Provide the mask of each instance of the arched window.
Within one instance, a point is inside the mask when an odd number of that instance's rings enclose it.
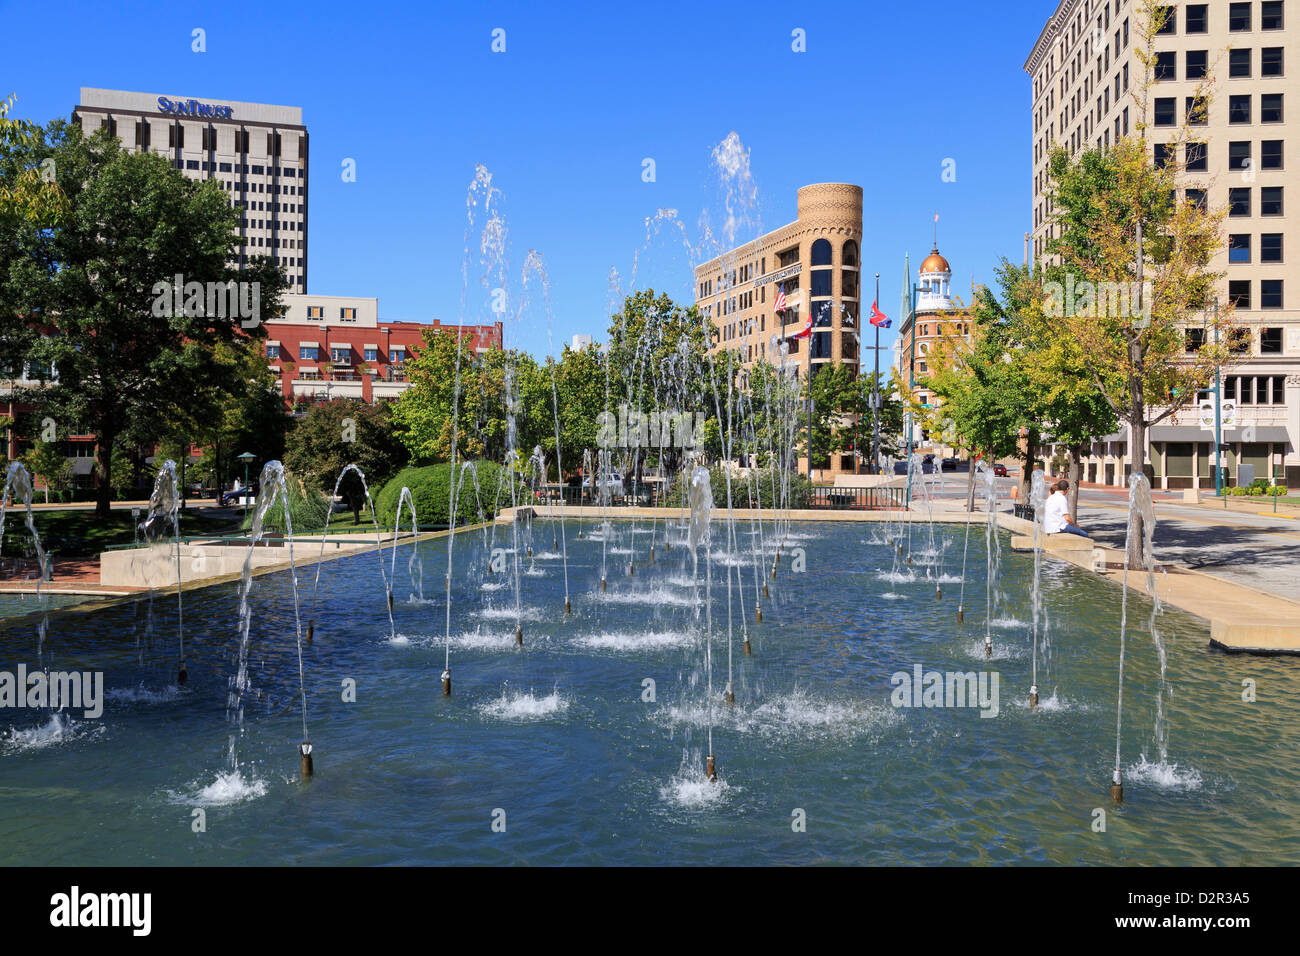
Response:
[[[849,239],[844,244],[842,254],[842,266],[858,266],[858,246],[856,241]]]
[[[811,266],[828,266],[832,264],[832,248],[830,242],[823,238],[814,241],[811,250]]]

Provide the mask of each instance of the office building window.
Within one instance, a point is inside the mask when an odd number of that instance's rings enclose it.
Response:
[[[1241,95],[1233,95],[1229,97],[1229,124],[1249,124],[1251,120],[1251,97],[1248,93]]]
[[[1251,189],[1247,187],[1233,187],[1228,189],[1229,217],[1249,217],[1251,213]]]
[[[1251,259],[1251,234],[1230,234],[1228,238],[1228,256],[1229,262],[1234,264],[1249,263]]]
[[[1205,330],[1200,328],[1189,328],[1185,330],[1185,350],[1189,353],[1194,353],[1200,350],[1204,344],[1205,340]]]
[[[1283,140],[1266,140],[1261,142],[1261,157],[1260,168],[1267,170],[1279,170],[1283,168]]]
[[[1229,169],[1233,172],[1250,168],[1251,150],[1252,145],[1250,141],[1229,141]]]
[[[393,364],[401,364],[406,361],[407,355],[405,348],[401,347],[393,347],[389,349],[390,361]]]
[[[1284,25],[1283,6],[1282,0],[1265,0],[1261,5],[1261,21],[1260,26],[1261,30],[1282,30]]]
[[[1157,52],[1154,67],[1154,79],[1158,81],[1177,80],[1176,53],[1171,51]]]
[[[1283,279],[1262,279],[1260,283],[1260,309],[1283,309]]]
[[[1229,50],[1229,76],[1233,78],[1250,78],[1251,74],[1251,48]]]
[[[299,355],[299,360],[316,360],[318,357],[318,348],[314,346],[300,346]]]
[[[1208,124],[1208,102],[1204,96],[1188,96],[1185,101],[1186,119],[1188,124],[1194,126],[1203,126]]]
[[[1251,27],[1252,15],[1252,4],[1248,2],[1231,2],[1229,6],[1229,31],[1234,32],[1250,31]]]
[[[1228,284],[1228,293],[1230,302],[1236,309],[1251,310],[1251,280],[1230,280]]]
[[[1185,55],[1185,79],[1200,79],[1205,77],[1207,70],[1208,52],[1204,50],[1197,51],[1187,51]]]
[[[1205,143],[1188,143],[1185,148],[1185,167],[1187,171],[1208,171],[1208,151]]]
[[[364,360],[367,362],[377,362],[377,349],[373,348],[365,348],[363,354]]]
[[[356,321],[356,309],[351,307],[341,307],[339,311],[339,318],[343,321]]]
[[[1277,186],[1271,187],[1261,187],[1260,194],[1260,216],[1283,216],[1283,187]]]
[[[1154,22],[1159,25],[1156,31],[1157,35],[1175,35],[1177,31],[1176,7],[1171,6],[1156,6]]]
[[[1260,262],[1267,263],[1281,263],[1283,259],[1283,235],[1279,233],[1262,233],[1260,237]]]
[[[1272,77],[1284,75],[1283,52],[1283,47],[1271,47],[1261,49],[1261,77]]]
[[[1176,97],[1163,97],[1154,99],[1153,121],[1155,126],[1167,126],[1171,127],[1176,125]]]
[[[307,310],[308,319],[319,319],[323,318],[323,307],[319,306],[309,306]]]
[[[1185,190],[1185,201],[1195,206],[1202,212],[1208,211],[1208,207],[1206,190],[1198,188],[1189,188]]]
[[[1188,4],[1185,9],[1185,32],[1190,34],[1208,33],[1208,4]]]
[[[1174,146],[1171,144],[1155,144],[1154,149],[1154,164],[1156,168],[1161,169],[1165,168],[1173,157]]]
[[[351,349],[348,347],[331,347],[331,362],[336,365],[351,366]]]
[[[1261,328],[1260,345],[1261,354],[1281,354],[1283,346],[1283,329],[1278,327]]]
[[[280,345],[266,345],[266,357],[269,359],[275,359],[280,357]]]

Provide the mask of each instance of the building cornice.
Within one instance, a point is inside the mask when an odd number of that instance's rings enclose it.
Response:
[[[1067,22],[1078,4],[1079,0],[1061,0],[1056,11],[1046,22],[1023,67],[1024,71],[1032,77],[1036,73],[1050,50],[1051,44],[1064,34]]]

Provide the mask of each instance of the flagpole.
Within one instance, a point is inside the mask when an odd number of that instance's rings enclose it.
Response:
[[[811,387],[811,353],[814,334],[813,319],[811,307],[811,287],[809,286],[805,296],[807,308],[809,327],[809,332],[806,343],[807,363],[806,383],[807,391],[807,473],[811,484],[812,478],[812,436],[813,414],[813,401]]]
[[[879,352],[880,327],[873,314],[872,323],[875,329],[875,344],[873,390],[873,414],[872,473],[879,473],[880,450],[880,427]],[[879,273],[875,277],[875,299],[873,303],[873,311],[878,308],[879,296]]]

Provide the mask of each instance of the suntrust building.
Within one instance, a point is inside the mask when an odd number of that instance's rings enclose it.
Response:
[[[308,178],[309,139],[300,108],[187,96],[183,91],[156,93],[119,91],[83,87],[72,117],[88,135],[105,127],[128,149],[153,152],[193,179],[216,179],[226,191],[231,208],[243,207],[239,228],[242,244],[236,264],[245,265],[250,257],[271,256],[289,280],[288,292],[307,292]]]

